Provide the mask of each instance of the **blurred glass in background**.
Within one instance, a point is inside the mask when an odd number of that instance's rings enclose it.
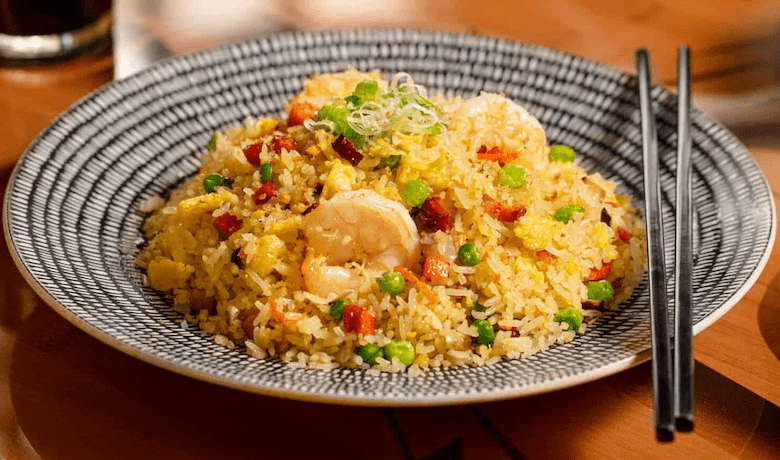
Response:
[[[0,0],[0,58],[5,63],[44,63],[48,60],[56,60],[65,58],[98,48],[103,49],[111,43],[112,0]]]

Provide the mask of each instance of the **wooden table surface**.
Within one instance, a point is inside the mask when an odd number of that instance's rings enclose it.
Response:
[[[60,317],[33,293],[14,266],[5,244],[0,245],[0,432],[0,457],[11,459],[211,459],[215,458],[532,459],[780,459],[780,243],[775,242],[772,255],[757,283],[728,314],[695,337],[697,421],[694,433],[680,434],[672,444],[659,444],[654,439],[651,371],[648,363],[594,382],[546,394],[496,403],[438,408],[389,409],[344,407],[282,400],[245,393],[193,380],[136,360],[92,338]],[[372,26],[398,26],[471,32],[535,43],[605,62],[633,73],[635,48],[649,48],[657,81],[674,86],[676,46],[688,42],[693,52],[694,104],[726,123],[752,151],[771,185],[776,201],[780,186],[780,2],[735,0],[678,2],[674,0],[639,2],[596,0],[533,2],[525,0],[439,1],[432,0],[243,2],[235,0],[119,0],[116,4],[114,50],[42,68],[0,68],[0,184],[4,189],[13,165],[37,133],[78,98],[116,76],[123,77],[161,58],[279,31]]]

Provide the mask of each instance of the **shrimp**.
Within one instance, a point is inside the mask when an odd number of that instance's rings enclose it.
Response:
[[[318,207],[305,217],[303,225],[307,243],[307,254],[301,269],[307,290],[321,296],[333,293],[340,295],[349,290],[363,290],[369,288],[374,277],[397,266],[410,267],[419,260],[421,252],[420,239],[417,229],[407,210],[400,203],[390,200],[371,190],[339,191],[331,199],[321,201]]]

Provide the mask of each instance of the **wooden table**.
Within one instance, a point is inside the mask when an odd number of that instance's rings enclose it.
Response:
[[[107,346],[71,325],[35,296],[16,269],[4,244],[0,245],[0,266],[4,279],[0,287],[0,455],[10,459],[374,458],[379,459],[625,459],[629,458],[754,459],[780,458],[780,251],[776,242],[770,261],[756,284],[730,312],[695,338],[697,419],[694,433],[680,434],[672,444],[655,443],[652,424],[652,387],[649,363],[601,380],[548,394],[496,403],[438,408],[390,409],[342,407],[282,400],[227,389],[174,374],[137,360]],[[535,2],[511,0],[453,1],[407,0],[355,2],[347,9],[334,2],[267,2],[147,0],[120,0],[116,6],[115,50],[39,69],[0,68],[0,183],[4,186],[16,160],[35,135],[72,102],[117,75],[121,77],[160,58],[277,31],[370,26],[398,26],[466,31],[536,43],[599,60],[633,72],[635,48],[645,45],[652,54],[656,81],[674,84],[676,45],[686,42],[693,48],[694,104],[727,123],[756,156],[778,199],[780,191],[780,55],[780,5],[775,1],[693,1],[682,5],[675,1],[634,2],[605,0]]]

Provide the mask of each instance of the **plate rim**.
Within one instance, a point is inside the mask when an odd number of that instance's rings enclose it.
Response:
[[[630,76],[627,72],[611,65],[585,57],[535,44],[486,35],[437,30],[428,30],[397,28],[367,28],[363,29],[337,29],[321,31],[302,31],[271,34],[184,54],[168,57],[126,77],[105,83],[77,100],[50,122],[30,143],[17,160],[6,184],[2,213],[4,235],[11,257],[24,279],[37,295],[56,312],[79,329],[103,343],[132,357],[174,373],[221,386],[266,396],[309,402],[355,406],[384,407],[427,407],[491,402],[535,395],[572,387],[613,375],[652,359],[650,348],[626,358],[577,374],[554,378],[540,383],[489,391],[484,393],[455,394],[445,393],[426,395],[397,395],[383,397],[361,394],[338,394],[296,389],[288,389],[244,382],[178,364],[128,344],[80,318],[48,292],[28,268],[19,255],[10,225],[11,215],[9,194],[17,180],[23,160],[47,133],[77,107],[116,84],[140,78],[169,62],[190,59],[195,56],[215,53],[248,43],[256,43],[275,37],[290,37],[314,35],[335,35],[353,32],[357,33],[396,32],[405,34],[418,33],[429,36],[469,37],[506,43],[554,53],[558,57],[572,57],[602,69]],[[696,114],[726,130],[749,155],[749,159],[761,178],[761,185],[767,189],[771,212],[770,231],[766,246],[762,248],[762,254],[752,271],[740,288],[733,292],[724,304],[695,324],[694,336],[712,325],[734,307],[755,284],[769,261],[777,234],[777,213],[775,200],[765,174],[751,152],[728,128],[711,116],[694,107]],[[654,84],[664,92],[670,92],[665,86]]]

